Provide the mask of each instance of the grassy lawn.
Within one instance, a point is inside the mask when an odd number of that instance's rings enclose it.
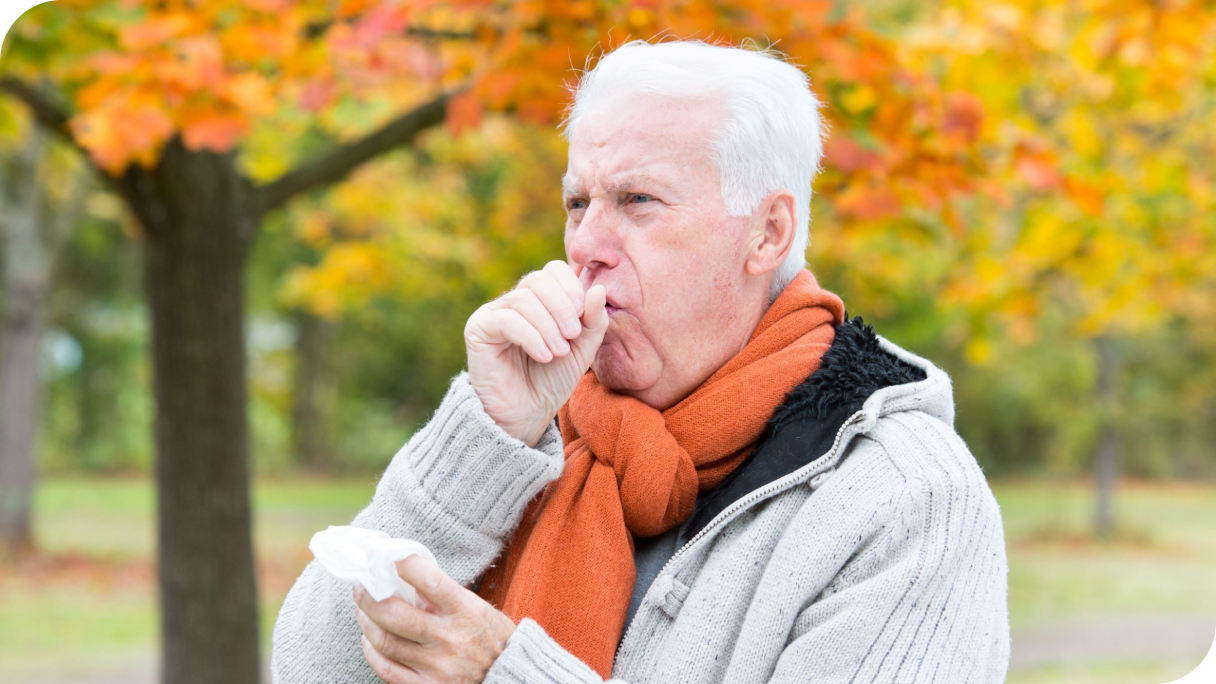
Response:
[[[1082,485],[1054,485],[1031,483],[997,483],[993,488],[1002,509],[1010,564],[1009,604],[1013,630],[1031,628],[1059,618],[1085,614],[1153,612],[1200,612],[1216,616],[1216,485],[1136,483],[1123,486],[1115,497],[1120,530],[1112,542],[1096,542],[1087,535],[1093,498],[1089,489]]]
[[[157,639],[156,588],[154,567],[155,501],[151,483],[145,479],[56,479],[42,482],[36,503],[37,539],[44,556],[15,569],[0,567],[0,678],[18,681],[22,675],[52,673],[70,675],[119,670],[155,659]],[[374,490],[374,479],[332,481],[299,479],[257,482],[254,492],[255,526],[264,656],[269,653],[269,635],[283,597],[312,555],[306,546],[313,533],[331,524],[346,524],[368,502]]]
[[[154,497],[149,481],[142,479],[53,479],[42,483],[37,501],[38,541],[45,554],[17,568],[0,568],[0,680],[17,680],[24,674],[83,674],[154,661],[157,625],[154,567]],[[1010,613],[1014,632],[1048,625],[1061,618],[1127,613],[1194,612],[1216,615],[1216,485],[1126,484],[1118,493],[1117,511],[1123,527],[1113,542],[1096,542],[1085,536],[1092,496],[1084,485],[1058,485],[1035,482],[1003,482],[993,486],[1004,516],[1010,561]],[[331,524],[346,524],[369,499],[375,486],[373,478],[334,481],[303,479],[263,480],[255,484],[255,531],[262,605],[264,652],[268,654],[270,629],[284,594],[311,556],[306,547],[311,534]],[[1009,682],[1166,682],[1183,675],[1195,664],[1131,661],[1079,667],[1056,667],[1012,672]]]

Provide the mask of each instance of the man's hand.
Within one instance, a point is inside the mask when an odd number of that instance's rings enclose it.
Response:
[[[466,323],[465,336],[470,380],[487,413],[505,432],[534,447],[558,410],[568,399],[591,364],[607,330],[609,317],[605,309],[606,293],[602,286],[594,286],[585,292],[581,283],[568,263],[556,260],[550,262],[541,270],[527,274],[513,290],[479,308]]]
[[[435,563],[415,555],[397,563],[398,573],[427,602],[427,610],[421,610],[395,596],[378,603],[359,585],[355,585],[354,596],[358,606],[356,616],[363,633],[362,644],[365,657],[377,676],[390,684],[479,684],[504,648],[515,627],[510,618],[448,576]]]

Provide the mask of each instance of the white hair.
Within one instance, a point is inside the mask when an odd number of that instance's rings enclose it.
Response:
[[[809,243],[811,185],[822,159],[824,127],[817,98],[811,93],[807,74],[772,51],[712,45],[701,41],[666,41],[653,44],[636,39],[607,54],[580,79],[563,125],[563,135],[568,141],[579,118],[600,104],[622,95],[652,94],[680,99],[714,98],[725,106],[725,119],[711,141],[714,160],[720,171],[722,199],[730,216],[750,216],[773,191],[787,188],[795,197],[795,233],[789,253],[776,272],[770,293],[771,303],[806,264],[805,256]]]

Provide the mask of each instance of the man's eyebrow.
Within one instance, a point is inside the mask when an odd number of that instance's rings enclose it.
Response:
[[[605,183],[605,188],[612,192],[620,192],[626,188],[650,185],[660,189],[670,191],[672,186],[660,179],[646,173],[628,173],[615,179],[611,179]],[[561,180],[563,192],[568,195],[581,194],[582,184],[567,173],[562,175]]]
[[[649,186],[668,191],[672,189],[670,185],[657,177],[644,173],[631,173],[622,175],[620,178],[610,180],[605,184],[606,188],[612,191],[619,192],[627,188],[635,188]]]
[[[578,189],[581,185],[568,173],[564,173],[561,177],[561,186],[564,194],[569,195],[578,194],[579,190]]]

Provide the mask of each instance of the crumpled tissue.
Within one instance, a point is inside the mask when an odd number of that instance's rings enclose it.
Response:
[[[330,526],[312,537],[309,548],[321,565],[337,578],[347,582],[361,584],[378,603],[395,594],[418,608],[424,608],[424,604],[414,589],[398,575],[395,563],[416,554],[435,562],[435,557],[423,544],[410,540],[393,538],[381,531],[348,526]]]

